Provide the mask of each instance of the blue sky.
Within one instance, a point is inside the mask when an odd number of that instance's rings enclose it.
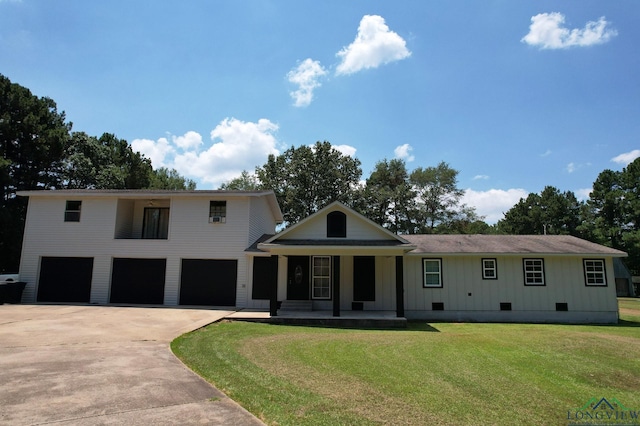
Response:
[[[0,73],[31,90],[35,95],[52,97],[73,123],[73,129],[95,135],[112,132],[152,159],[154,166],[172,167],[196,181],[199,189],[217,188],[220,183],[265,163],[268,153],[282,153],[286,148],[327,140],[343,152],[361,159],[364,180],[379,159],[404,158],[409,170],[445,162],[459,172],[459,186],[466,190],[465,201],[493,223],[522,197],[551,185],[585,198],[598,174],[605,169],[620,170],[640,154],[640,63],[636,45],[640,39],[640,2],[633,0],[609,1],[362,1],[244,0],[222,1],[136,1],[0,0]]]

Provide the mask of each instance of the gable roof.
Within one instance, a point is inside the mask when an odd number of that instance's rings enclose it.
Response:
[[[404,235],[405,239],[417,247],[409,253],[413,255],[434,254],[514,254],[529,255],[547,254],[570,255],[584,255],[622,257],[628,256],[625,252],[608,247],[575,237],[567,235],[491,235],[427,234],[425,235]]]
[[[293,239],[286,237],[294,233],[300,229],[305,227],[309,222],[313,221],[327,213],[334,211],[341,211],[372,228],[377,233],[381,236],[375,240],[382,241],[391,241],[396,245],[406,245],[410,243],[407,240],[400,236],[393,233],[374,222],[338,201],[335,201],[299,222],[275,235],[263,243],[268,244],[279,242],[292,241]],[[309,243],[326,244],[324,241],[330,241],[338,245],[354,245],[339,243],[349,241],[354,243],[362,240],[348,240],[331,238],[333,239],[311,240],[306,239]],[[304,241],[305,239],[296,238],[297,241]]]

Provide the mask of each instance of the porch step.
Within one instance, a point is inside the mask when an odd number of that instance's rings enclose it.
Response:
[[[284,311],[312,311],[312,300],[283,300],[279,310]]]

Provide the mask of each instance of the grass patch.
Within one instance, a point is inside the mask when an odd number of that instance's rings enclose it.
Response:
[[[615,398],[629,408],[640,410],[640,299],[620,299],[622,324],[611,326],[446,323],[411,323],[408,330],[395,331],[334,329],[284,326],[236,322],[222,322],[182,336],[172,343],[173,352],[195,371],[268,424],[289,425],[448,424],[567,424],[567,410],[579,408],[592,398]]]

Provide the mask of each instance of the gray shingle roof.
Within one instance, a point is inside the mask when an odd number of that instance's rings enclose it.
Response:
[[[627,253],[591,242],[576,237],[564,235],[451,235],[429,234],[427,235],[402,235],[406,239],[417,247],[410,254],[468,254],[472,253],[485,254],[568,254],[591,255],[607,255],[624,257]]]

